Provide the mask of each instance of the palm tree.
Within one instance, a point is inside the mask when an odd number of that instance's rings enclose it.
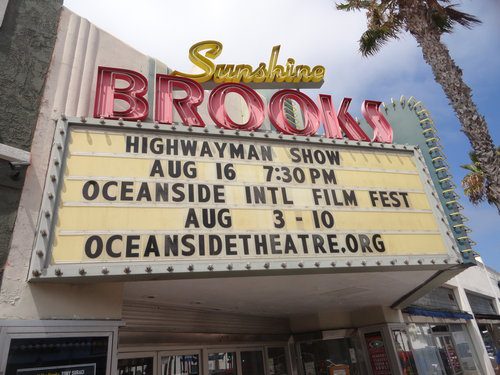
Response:
[[[457,10],[455,4],[450,4],[450,0],[347,0],[337,5],[337,9],[346,11],[359,10],[367,10],[367,29],[360,38],[360,52],[365,56],[374,55],[389,39],[398,39],[401,32],[408,31],[416,40],[421,48],[424,60],[431,66],[436,82],[441,85],[455,113],[461,124],[461,129],[467,136],[483,172],[485,191],[500,212],[500,155],[496,153],[495,148],[485,118],[480,115],[472,98],[471,90],[463,80],[461,70],[451,57],[448,49],[441,40],[442,34],[452,32],[453,26],[457,24],[470,28],[481,21],[472,15]]]
[[[469,156],[471,160],[471,164],[461,165],[462,168],[468,170],[469,172],[462,180],[462,185],[464,189],[464,193],[468,196],[470,202],[476,205],[485,200],[486,199],[489,204],[496,204],[495,197],[491,196],[485,187],[484,171],[483,171],[475,153],[473,152],[469,152]],[[500,147],[498,147],[496,152],[500,155]]]

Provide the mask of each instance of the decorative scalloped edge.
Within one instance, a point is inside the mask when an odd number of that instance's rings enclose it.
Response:
[[[407,101],[404,96],[400,96],[399,103],[403,109],[406,105],[410,110],[414,111],[419,121],[428,148],[428,152],[431,157],[432,164],[427,167],[434,172],[438,179],[439,184],[441,188],[440,194],[444,200],[446,207],[451,211],[447,216],[449,224],[453,229],[453,233],[462,254],[471,252],[473,256],[479,254],[471,248],[477,244],[468,235],[472,230],[464,224],[469,219],[461,212],[464,208],[459,202],[459,195],[455,192],[456,186],[453,181],[453,177],[449,170],[446,157],[430,113],[421,101],[417,101],[412,95]],[[391,105],[393,110],[395,110],[398,102],[391,98]],[[388,113],[389,107],[382,103],[385,113]]]

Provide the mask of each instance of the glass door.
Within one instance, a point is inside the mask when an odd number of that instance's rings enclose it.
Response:
[[[120,354],[118,358],[117,371],[117,375],[154,375],[154,369],[156,361],[156,353],[143,353],[132,353]]]
[[[418,375],[415,362],[413,354],[410,348],[407,332],[403,329],[393,329],[392,331],[393,339],[403,375]]]
[[[301,360],[302,375],[321,375],[340,374],[359,375],[363,373],[359,367],[354,345],[350,337],[343,338],[305,342],[299,343],[299,352]]]
[[[238,375],[238,370],[237,372],[238,367],[237,352],[233,351],[217,350],[219,351],[209,351],[208,356],[208,375]]]
[[[288,360],[288,354],[285,346],[270,347],[258,346],[221,348],[215,347],[201,347],[189,349],[147,352],[141,352],[119,353],[118,358],[117,375],[289,375]]]
[[[288,366],[288,361],[287,352],[285,347],[267,347],[267,375],[289,375]]]
[[[201,375],[201,351],[190,351],[188,352],[159,352],[158,375]]]
[[[265,374],[264,366],[263,351],[261,350],[244,350],[242,349],[240,353],[241,361],[241,368],[242,370],[241,375],[261,375]]]
[[[463,371],[462,367],[454,345],[452,339],[451,335],[435,335],[438,350],[447,375],[462,375]]]

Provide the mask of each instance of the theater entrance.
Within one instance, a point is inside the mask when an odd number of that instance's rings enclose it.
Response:
[[[187,348],[180,350],[166,350],[143,352],[134,352],[118,353],[117,375],[290,375],[290,357],[286,345],[271,345],[269,346],[235,346],[227,347],[212,346],[199,348]]]

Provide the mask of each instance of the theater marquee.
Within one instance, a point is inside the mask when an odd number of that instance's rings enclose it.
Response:
[[[352,142],[313,138],[309,139],[265,133],[246,133],[192,128],[157,130],[153,124],[127,125],[108,127],[97,122],[67,125],[61,121],[60,135],[63,146],[57,151],[65,154],[60,176],[52,176],[56,198],[48,199],[56,222],[37,241],[37,248],[45,247],[49,255],[43,276],[51,277],[105,275],[136,275],[267,269],[369,266],[382,263],[396,265],[429,263],[430,257],[448,259],[450,243],[422,164],[415,149],[397,145],[359,146]]]

